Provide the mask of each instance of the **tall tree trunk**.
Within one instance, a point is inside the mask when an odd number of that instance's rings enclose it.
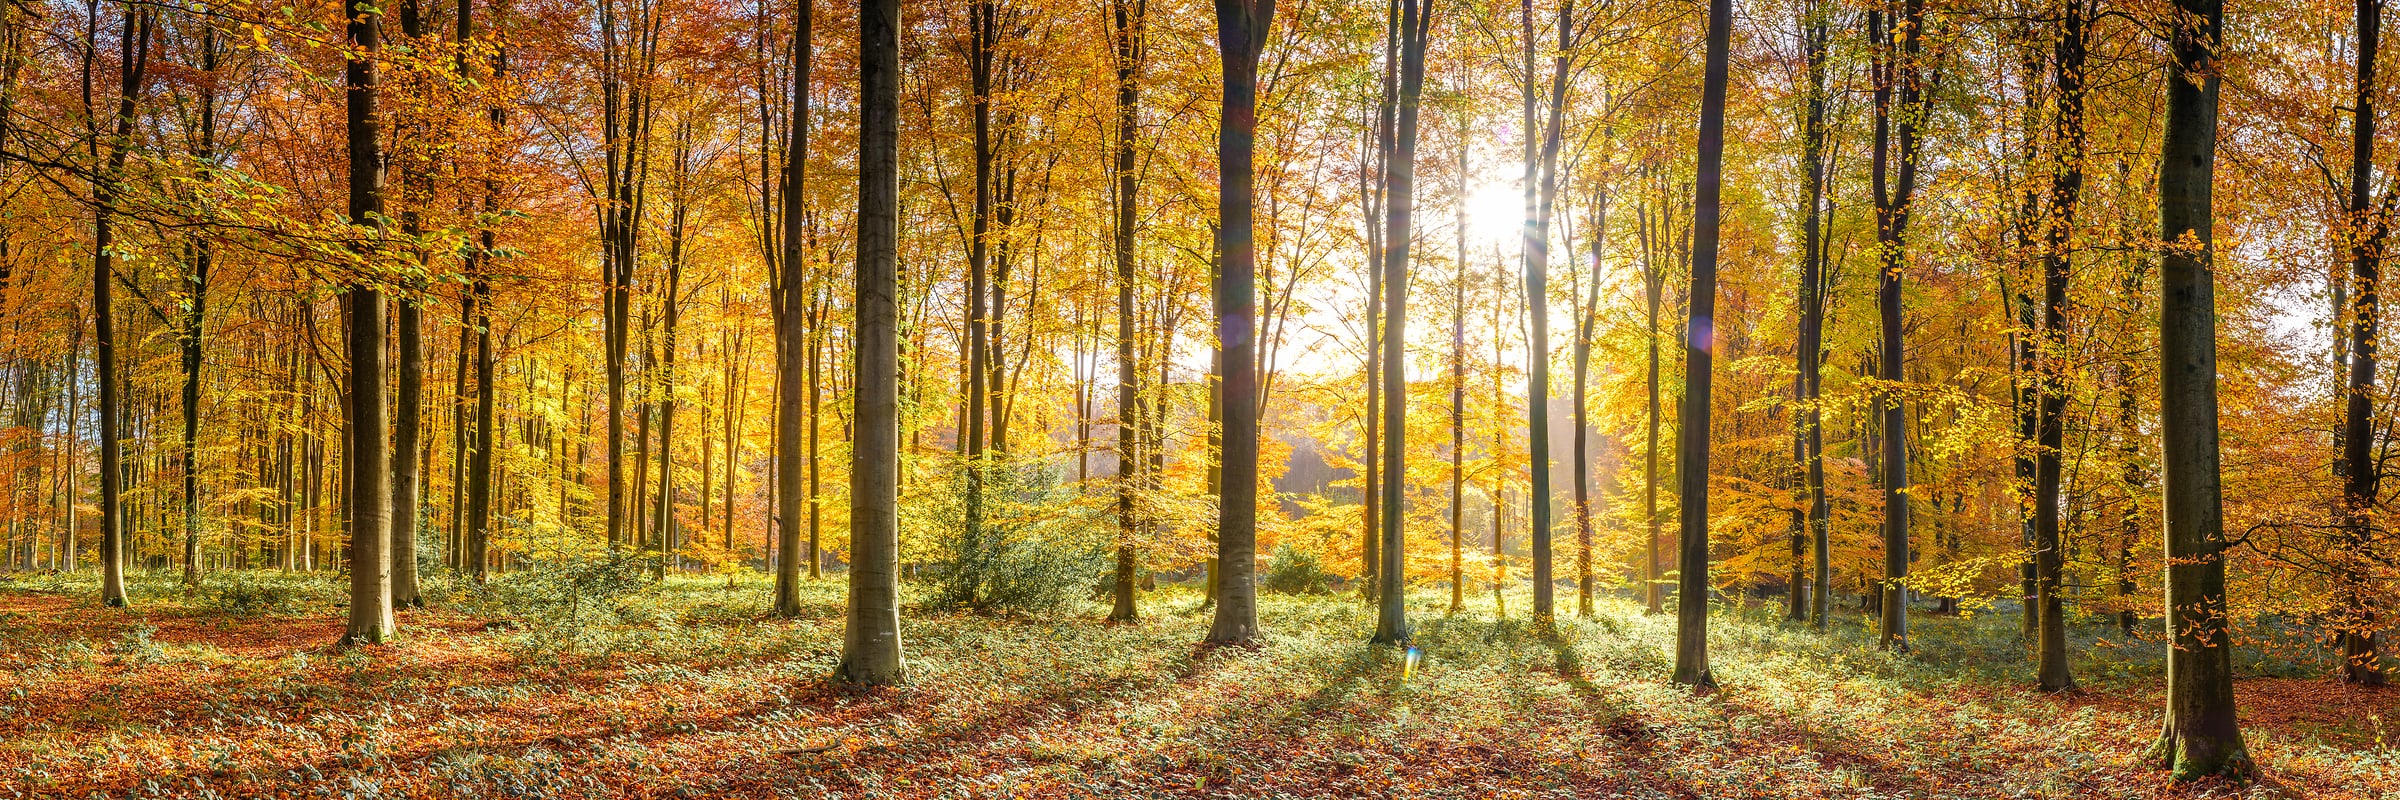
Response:
[[[389,454],[386,438],[389,420],[385,403],[385,300],[371,277],[349,287],[346,344],[349,365],[344,480],[349,528],[350,608],[343,644],[383,644],[396,634],[391,591]],[[378,267],[382,256],[383,171],[377,116],[380,12],[366,0],[353,0],[347,8],[350,51],[345,70],[349,159],[349,219],[363,239],[353,244],[371,271]]]
[[[1923,0],[1899,0],[1899,11],[1877,6],[1868,13],[1875,121],[1873,176],[1879,265],[1878,308],[1882,330],[1877,361],[1880,385],[1877,406],[1882,424],[1880,461],[1884,507],[1882,524],[1885,572],[1881,587],[1880,645],[1886,649],[1908,650],[1908,573],[1911,560],[1907,420],[1898,385],[1905,380],[1902,317],[1902,279],[1907,265],[1906,236],[1916,182],[1919,121],[1924,110],[1919,86]]]
[[[2341,562],[2346,618],[2339,633],[2339,648],[2344,658],[2342,677],[2347,684],[2381,685],[2387,682],[2378,653],[2376,614],[2368,599],[2372,590],[2363,574],[2373,564],[2370,546],[2382,467],[2372,453],[2380,286],[2380,258],[2390,223],[2387,216],[2370,206],[2369,193],[2374,171],[2373,148],[2375,129],[2376,63],[2379,46],[2381,0],[2356,0],[2357,61],[2353,102],[2353,149],[2347,210],[2350,242],[2350,305],[2342,310],[2349,328],[2345,406],[2338,471],[2343,479],[2345,553]]]
[[[2036,458],[2036,560],[2038,604],[2038,686],[2045,691],[2064,691],[2076,687],[2067,660],[2062,590],[2063,556],[2059,514],[2066,405],[2069,391],[2067,297],[2072,269],[2070,248],[2083,179],[2084,140],[2084,72],[2088,11],[2083,0],[2065,0],[2055,61],[2056,116],[2055,133],[2057,151],[2051,182],[2044,278],[2042,343],[2040,357],[2042,387]]]
[[[201,503],[199,499],[198,448],[204,329],[210,270],[214,254],[213,245],[205,235],[192,241],[193,262],[186,279],[190,299],[183,315],[179,341],[181,368],[184,566],[183,583],[188,594],[199,587],[201,570],[200,537]],[[207,180],[207,165],[213,163],[216,134],[216,76],[218,57],[215,29],[203,21],[199,49],[199,70],[211,79],[203,83],[199,93],[198,138],[193,153],[202,166],[201,179]]]
[[[1213,293],[1216,327],[1224,352],[1220,384],[1224,397],[1222,481],[1218,517],[1218,602],[1208,640],[1219,643],[1249,642],[1259,637],[1255,580],[1259,418],[1255,337],[1256,291],[1254,164],[1259,59],[1274,15],[1275,0],[1215,0],[1223,91],[1220,109],[1218,227],[1218,251],[1222,260]]]
[[[1403,496],[1406,450],[1406,364],[1405,329],[1415,190],[1414,160],[1417,144],[1430,0],[1399,0],[1402,10],[1400,25],[1402,36],[1393,156],[1385,163],[1386,225],[1382,257],[1385,329],[1380,336],[1383,354],[1382,463],[1380,554],[1377,627],[1372,642],[1391,644],[1407,641],[1411,635],[1406,615],[1406,557]]]
[[[2219,83],[2217,54],[2223,22],[2221,0],[2176,0],[2159,179],[2161,238],[2161,434],[2163,449],[2167,627],[2174,641],[2167,655],[2166,715],[2153,755],[2164,761],[2177,782],[2218,775],[2244,776],[2254,768],[2238,727],[2232,683],[2232,653],[2225,586],[2225,539],[2219,447],[2213,253],[2213,186]]]
[[[1467,182],[1469,175],[1469,124],[1461,124],[1457,165],[1458,191],[1454,199],[1454,225],[1456,244],[1450,362],[1451,374],[1451,408],[1449,417],[1451,448],[1450,528],[1451,540],[1451,614],[1463,609],[1464,594],[1463,545],[1463,512],[1465,417],[1465,388],[1464,384],[1466,285],[1468,279],[1467,214]]]
[[[114,608],[128,605],[123,574],[129,550],[123,499],[125,478],[121,443],[123,412],[118,380],[112,290],[115,275],[113,227],[124,169],[133,139],[150,47],[153,17],[149,10],[126,5],[120,48],[120,93],[103,173],[94,180],[92,189],[95,208],[93,278],[96,378],[99,388],[98,426],[100,486],[99,506],[102,520],[103,603]]]
[[[1112,588],[1111,621],[1133,621],[1138,615],[1135,602],[1136,570],[1134,484],[1128,477],[1134,460],[1133,429],[1124,422],[1131,418],[1136,394],[1133,376],[1133,305],[1139,182],[1136,170],[1136,147],[1138,142],[1140,73],[1146,56],[1146,0],[1111,0],[1113,60],[1117,79],[1111,168],[1113,212],[1112,251],[1117,279],[1119,395],[1116,564]]]
[[[1592,344],[1597,332],[1601,276],[1607,237],[1607,189],[1604,184],[1596,193],[1593,202],[1594,231],[1591,260],[1586,273],[1589,282],[1588,293],[1578,308],[1574,352],[1573,445],[1575,498],[1577,521],[1577,614],[1590,619],[1594,614],[1595,577],[1593,571],[1594,524],[1591,495],[1590,430],[1588,390]]]
[[[398,359],[395,389],[391,471],[392,517],[391,527],[392,599],[395,608],[419,608],[424,605],[419,587],[419,567],[416,551],[419,533],[423,462],[430,455],[422,440],[422,400],[424,373],[422,316],[423,284],[415,281],[395,313],[396,355]],[[402,176],[402,227],[420,271],[425,267],[425,251],[416,244],[423,231],[420,205],[429,197],[421,156],[412,157]],[[421,5],[417,0],[401,3],[403,35],[412,48],[423,46],[425,37]],[[411,122],[406,133],[425,140],[428,129],[422,122]]]
[[[797,0],[794,9],[793,72],[781,187],[779,275],[774,285],[777,362],[776,441],[776,504],[774,526],[782,558],[776,565],[775,614],[788,619],[802,614],[798,591],[804,565],[810,577],[816,577],[813,559],[806,565],[799,559],[803,503],[813,504],[813,492],[803,494],[810,420],[804,413],[814,381],[810,377],[813,348],[807,336],[808,294],[804,228],[810,72],[813,57],[812,0]]]
[[[1694,244],[1686,346],[1685,394],[1677,459],[1681,480],[1678,612],[1675,682],[1696,687],[1716,685],[1708,663],[1706,632],[1710,589],[1708,579],[1708,497],[1711,378],[1715,340],[1714,319],[1720,212],[1719,205],[1731,23],[1731,0],[1711,0],[1698,145],[1693,217]]]
[[[1536,41],[1531,0],[1520,4],[1524,33],[1525,131],[1529,138],[1525,176],[1525,226],[1524,230],[1525,286],[1529,305],[1528,392],[1530,480],[1529,497],[1536,625],[1549,626],[1554,619],[1554,586],[1549,432],[1548,269],[1549,234],[1557,189],[1557,163],[1563,135],[1563,116],[1574,44],[1571,0],[1560,2],[1557,20],[1558,46],[1552,65],[1546,120],[1541,124],[1538,150],[1533,144],[1536,109],[1534,82]]]
[[[860,11],[860,170],[855,347],[856,377],[852,385],[857,427],[851,457],[852,564],[840,678],[848,683],[874,685],[889,684],[902,679],[905,670],[898,619],[898,518],[899,401],[897,228],[898,222],[898,125],[900,10],[898,0],[862,0]]]
[[[1807,112],[1803,133],[1803,179],[1808,208],[1803,218],[1803,261],[1800,279],[1801,310],[1797,354],[1802,454],[1810,541],[1813,546],[1813,574],[1810,618],[1817,631],[1825,630],[1831,606],[1830,505],[1826,488],[1821,397],[1824,350],[1824,333],[1828,288],[1827,252],[1828,180],[1826,111],[1828,102],[1827,82],[1832,10],[1829,3],[1813,0],[1805,5],[1803,30],[1808,91]]]
[[[1662,194],[1658,199],[1660,207],[1659,223],[1653,224],[1651,214],[1641,213],[1645,233],[1643,247],[1643,278],[1645,291],[1647,331],[1646,341],[1647,399],[1645,422],[1644,510],[1645,538],[1643,579],[1646,614],[1663,613],[1663,592],[1660,546],[1662,522],[1659,513],[1659,468],[1662,406],[1661,366],[1661,318],[1665,280],[1658,244],[1671,226],[1664,224],[1668,200]]]
[[[1388,242],[1384,211],[1390,199],[1389,167],[1393,154],[1402,17],[1401,0],[1386,0],[1385,39],[1378,55],[1381,77],[1370,151],[1361,157],[1370,167],[1362,176],[1365,217],[1362,221],[1366,242],[1367,294],[1365,298],[1366,380],[1364,419],[1360,588],[1362,597],[1373,603],[1380,588],[1382,518],[1385,512],[1381,487],[1385,479],[1382,454],[1385,395],[1382,374],[1387,367],[1381,340],[1385,324],[1383,302],[1387,279],[1382,267]]]
[[[681,303],[681,285],[692,194],[693,122],[688,112],[678,123],[673,142],[673,180],[666,260],[667,275],[664,293],[658,405],[660,422],[657,452],[659,478],[655,498],[655,522],[663,555],[653,568],[654,579],[662,580],[667,569],[681,570],[681,530],[675,513],[674,446],[674,426],[678,402],[676,369]]]

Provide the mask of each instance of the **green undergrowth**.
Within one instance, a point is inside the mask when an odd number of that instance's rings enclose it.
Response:
[[[1268,594],[1259,598],[1263,640],[1252,646],[1203,647],[1211,611],[1191,586],[1142,593],[1140,621],[1113,625],[1097,597],[1043,615],[978,613],[913,604],[902,617],[909,681],[867,694],[829,684],[840,656],[846,586],[837,578],[804,582],[798,619],[771,617],[771,580],[758,575],[665,578],[622,564],[499,576],[482,586],[439,578],[426,585],[431,610],[404,613],[400,656],[302,642],[289,651],[242,650],[262,632],[311,623],[333,631],[343,599],[335,576],[213,575],[219,589],[184,595],[171,575],[135,576],[135,609],[110,613],[83,599],[97,588],[80,576],[17,580],[0,591],[68,598],[78,628],[19,611],[0,616],[0,659],[32,668],[0,681],[1,705],[45,716],[0,750],[0,786],[42,794],[44,775],[248,774],[249,789],[322,780],[377,788],[359,795],[774,796],[806,786],[827,796],[1626,797],[2157,797],[2170,792],[2140,754],[2156,730],[2162,645],[2096,621],[2073,628],[2074,667],[2087,692],[2056,697],[2031,690],[2031,660],[2011,615],[1918,616],[1908,653],[1880,650],[1866,616],[1840,611],[1824,631],[1780,619],[1772,605],[1719,605],[1710,618],[1711,693],[1671,685],[1675,619],[1610,595],[1545,632],[1526,616],[1528,592],[1510,594],[1503,617],[1488,593],[1453,612],[1437,587],[1410,595],[1411,647],[1368,646],[1372,611],[1354,595]],[[2173,796],[2396,797],[2400,759],[2371,724],[2333,714],[2321,722],[2253,724],[2247,737],[2269,780]],[[2246,678],[2308,673],[2305,659],[2277,660],[2242,652]],[[160,737],[147,761],[118,760],[110,747],[130,736]],[[99,682],[117,699],[76,710],[46,708]],[[206,687],[204,703],[122,699],[183,691]],[[169,673],[195,676],[188,682],[133,680]]]

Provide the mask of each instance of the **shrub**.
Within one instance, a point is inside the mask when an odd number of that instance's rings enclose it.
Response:
[[[330,608],[342,595],[335,583],[319,575],[285,574],[248,571],[231,571],[212,574],[206,578],[203,600],[206,606],[227,615],[245,617],[288,614],[320,608]]]
[[[1061,489],[1046,467],[986,463],[953,469],[937,485],[927,486],[910,505],[922,528],[938,533],[925,575],[929,580],[929,605],[989,612],[1047,612],[1078,602],[1113,567],[1108,551],[1109,536],[1087,507],[1074,502],[1074,492]],[[970,530],[966,515],[969,468],[981,471],[981,523]]]
[[[1321,563],[1315,554],[1300,550],[1287,543],[1278,546],[1270,558],[1260,584],[1266,591],[1287,594],[1323,594],[1328,592],[1327,583],[1328,575],[1323,571]]]
[[[551,661],[577,654],[605,653],[616,650],[618,626],[652,623],[648,607],[632,600],[651,585],[650,574],[655,557],[618,554],[600,558],[538,561],[480,584],[460,582],[452,599],[459,609],[478,615],[502,619],[520,629],[511,646],[526,660]]]

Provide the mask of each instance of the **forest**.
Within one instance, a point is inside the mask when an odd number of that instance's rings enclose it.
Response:
[[[2399,82],[2378,69],[2384,0],[1704,0],[0,0],[0,797],[2400,798],[2400,698],[2382,654],[2400,611],[2400,360],[2380,357],[2380,265],[2400,212]]]

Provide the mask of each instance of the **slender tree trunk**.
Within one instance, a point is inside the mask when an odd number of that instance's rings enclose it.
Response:
[[[101,598],[106,606],[128,606],[123,573],[129,554],[123,499],[125,474],[122,461],[122,403],[117,376],[115,322],[112,301],[115,256],[113,233],[119,186],[133,139],[140,98],[143,91],[152,30],[152,12],[127,5],[120,47],[120,93],[104,171],[93,183],[95,213],[93,276],[96,378],[99,388],[98,428],[103,577]]]
[[[2043,320],[2040,361],[2042,378],[2036,459],[2036,556],[2038,616],[2038,686],[2045,691],[2063,691],[2076,688],[2067,660],[2063,592],[2063,554],[2059,514],[2066,405],[2069,391],[2067,297],[2072,269],[2070,247],[2082,185],[2085,130],[2083,116],[2087,13],[2083,0],[2065,0],[2056,50],[2056,145],[2058,149],[2051,181],[2044,277]]]
[[[1548,265],[1549,234],[1557,189],[1557,162],[1562,143],[1565,104],[1570,75],[1570,59],[1574,46],[1572,0],[1560,2],[1557,20],[1558,42],[1548,94],[1547,119],[1541,127],[1538,153],[1529,140],[1525,187],[1526,217],[1524,239],[1526,296],[1530,307],[1528,389],[1530,481],[1529,497],[1536,625],[1549,626],[1554,619],[1554,586],[1549,432]],[[1533,84],[1536,45],[1531,0],[1521,5],[1524,28],[1525,116],[1527,136],[1533,136],[1536,105]]]
[[[2254,768],[2238,727],[2232,683],[2232,653],[2225,586],[2225,539],[2219,447],[2213,253],[2213,173],[2218,113],[2219,67],[2216,57],[2224,17],[2220,0],[2177,0],[2180,17],[2173,27],[2159,183],[2161,238],[2161,429],[2163,448],[2167,628],[2174,639],[2167,655],[2166,715],[2154,753],[2180,782],[2218,775],[2244,776]]]
[[[200,536],[202,507],[199,497],[199,428],[204,332],[210,271],[214,255],[213,244],[203,235],[192,242],[193,258],[191,272],[186,276],[190,299],[183,316],[179,340],[183,382],[181,387],[183,486],[183,582],[187,593],[198,590],[201,572]],[[203,166],[202,176],[215,157],[216,111],[215,75],[218,57],[214,28],[203,23],[199,49],[200,71],[210,77],[199,93],[199,125],[195,155]]]
[[[1646,349],[1647,373],[1646,440],[1644,478],[1644,521],[1646,532],[1643,576],[1646,614],[1663,613],[1663,593],[1660,546],[1662,522],[1659,512],[1659,469],[1662,405],[1661,367],[1661,319],[1665,278],[1655,241],[1665,234],[1664,215],[1666,200],[1662,195],[1660,199],[1662,224],[1652,225],[1648,214],[1641,215],[1649,232],[1645,237],[1643,259],[1647,326]]]
[[[1430,0],[1398,0],[1402,8],[1399,88],[1393,155],[1385,164],[1384,183],[1387,190],[1385,246],[1382,255],[1385,329],[1380,337],[1383,351],[1382,470],[1385,480],[1381,488],[1383,518],[1381,522],[1377,629],[1372,641],[1388,644],[1407,642],[1411,635],[1406,615],[1406,556],[1403,496],[1406,452],[1406,364],[1405,329],[1415,190],[1414,160],[1417,144]]]
[[[1882,423],[1880,464],[1884,505],[1883,526],[1885,573],[1881,587],[1880,646],[1903,651],[1908,649],[1908,576],[1911,559],[1907,419],[1898,386],[1905,380],[1902,320],[1902,281],[1907,264],[1906,236],[1916,182],[1918,155],[1918,121],[1924,110],[1918,82],[1923,0],[1899,0],[1899,11],[1878,7],[1868,12],[1874,82],[1875,126],[1873,176],[1878,243],[1879,278],[1877,299],[1882,331],[1877,361],[1880,392],[1877,403]]]
[[[1468,278],[1467,227],[1467,182],[1469,174],[1469,125],[1461,124],[1457,168],[1459,184],[1454,207],[1454,230],[1456,234],[1455,270],[1453,285],[1453,312],[1450,362],[1451,374],[1451,407],[1449,420],[1451,432],[1451,481],[1450,506],[1451,561],[1450,570],[1451,596],[1450,614],[1463,610],[1464,591],[1463,558],[1463,512],[1465,417],[1465,387],[1464,383],[1466,286]]]
[[[1711,378],[1715,340],[1714,319],[1720,212],[1719,205],[1731,23],[1731,0],[1711,0],[1699,134],[1693,222],[1694,240],[1686,347],[1685,395],[1677,459],[1681,480],[1678,612],[1675,682],[1696,687],[1716,685],[1709,666],[1706,633],[1710,586],[1708,580],[1708,497]]]
[[[800,561],[803,503],[813,506],[813,492],[803,494],[810,420],[805,413],[814,382],[808,378],[814,353],[805,331],[809,311],[804,227],[809,113],[810,63],[813,58],[812,0],[798,0],[794,7],[793,74],[781,190],[779,278],[776,282],[777,403],[776,488],[775,530],[782,558],[776,565],[775,614],[790,619],[802,613],[798,590],[803,568],[815,578],[814,558],[807,565]],[[812,529],[810,555],[816,553]]]
[[[396,634],[391,593],[389,453],[386,438],[389,420],[385,402],[385,301],[376,283],[363,281],[348,288],[347,340],[349,365],[344,480],[349,528],[350,608],[343,644],[384,644]],[[372,270],[382,258],[383,167],[377,118],[380,11],[365,0],[353,0],[347,9],[350,52],[346,67],[347,133],[349,152],[349,219],[363,239],[353,244]]]
[[[898,125],[900,10],[898,0],[862,0],[860,11],[860,169],[855,346],[856,377],[852,385],[857,427],[851,457],[852,568],[840,679],[853,684],[882,685],[902,680],[905,670],[898,619],[898,524],[899,386],[897,233],[898,217]]]
[[[1135,601],[1136,568],[1134,482],[1130,479],[1135,461],[1132,427],[1124,423],[1133,417],[1136,393],[1133,364],[1133,310],[1139,182],[1136,167],[1136,148],[1138,141],[1140,72],[1146,57],[1146,0],[1111,0],[1112,40],[1117,86],[1113,138],[1113,255],[1117,277],[1119,397],[1116,561],[1109,620],[1123,622],[1138,617]]]
[[[1223,347],[1224,449],[1218,523],[1218,602],[1208,641],[1220,643],[1247,643],[1259,637],[1255,583],[1259,428],[1255,328],[1256,313],[1253,154],[1255,149],[1258,63],[1274,14],[1275,0],[1216,0],[1216,10],[1223,88],[1219,142],[1218,251],[1222,260],[1214,291],[1215,325]]]
[[[1803,261],[1800,279],[1800,326],[1796,361],[1802,454],[1809,532],[1813,550],[1813,574],[1810,618],[1817,631],[1825,630],[1831,606],[1830,510],[1824,470],[1822,409],[1820,403],[1823,367],[1827,272],[1826,219],[1829,214],[1827,180],[1827,78],[1831,33],[1831,4],[1813,0],[1804,6],[1803,32],[1808,94],[1803,134],[1803,181],[1808,207],[1803,219]]]
[[[2373,454],[2381,255],[2389,224],[2388,216],[2370,206],[2369,193],[2374,174],[2373,149],[2375,130],[2376,63],[2379,47],[2381,0],[2356,0],[2357,65],[2353,104],[2353,155],[2347,208],[2350,240],[2349,306],[2341,309],[2349,328],[2345,406],[2338,471],[2343,479],[2345,551],[2340,575],[2346,608],[2338,645],[2343,656],[2342,679],[2347,683],[2379,686],[2388,682],[2379,659],[2377,614],[2369,599],[2373,589],[2364,575],[2375,557],[2370,552],[2382,467]]]
[[[1607,189],[1603,185],[1594,197],[1593,216],[1595,228],[1592,246],[1592,259],[1587,271],[1588,293],[1578,310],[1574,351],[1573,445],[1575,497],[1577,520],[1577,614],[1590,619],[1594,614],[1595,577],[1593,571],[1594,524],[1591,497],[1590,431],[1588,391],[1592,343],[1596,334],[1600,297],[1600,278],[1607,237]]]
[[[1366,213],[1362,223],[1366,240],[1367,295],[1364,299],[1366,363],[1363,456],[1361,555],[1359,583],[1362,597],[1373,603],[1380,589],[1382,518],[1386,511],[1381,487],[1385,479],[1383,458],[1384,390],[1382,374],[1386,367],[1382,345],[1387,277],[1382,267],[1389,242],[1384,210],[1390,199],[1389,167],[1393,154],[1402,17],[1401,0],[1386,0],[1385,38],[1378,56],[1381,74],[1371,152],[1361,158],[1371,167],[1361,180],[1372,184],[1362,188]]]

